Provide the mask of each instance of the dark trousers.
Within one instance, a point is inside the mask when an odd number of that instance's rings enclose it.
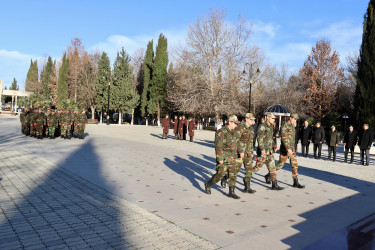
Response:
[[[314,142],[314,149],[313,147],[314,153],[314,158],[315,158],[317,157],[316,154],[318,148],[318,159],[322,158],[321,157],[321,155],[322,143],[319,143],[315,144]]]
[[[335,146],[328,146],[328,160],[332,159],[331,158],[332,150],[333,152],[333,159],[335,162],[336,158],[336,151],[337,147]]]
[[[302,156],[306,156],[307,157],[308,156],[309,148],[309,143],[305,144],[307,145],[302,144]]]
[[[369,163],[369,149],[360,149],[360,158],[361,164],[365,164],[368,165]],[[364,157],[366,154],[366,162],[364,161]]]
[[[345,162],[347,162],[348,153],[350,150],[351,155],[351,158],[350,163],[352,163],[354,159],[354,144],[353,146],[349,148],[350,147],[345,147]]]

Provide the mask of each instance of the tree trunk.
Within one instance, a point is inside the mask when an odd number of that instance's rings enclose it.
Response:
[[[100,123],[102,123],[103,115],[103,109],[100,113]]]
[[[91,110],[92,112],[91,119],[95,119],[95,109],[92,105]]]
[[[118,114],[119,119],[118,117],[119,121],[118,121],[120,125],[122,122],[122,114],[120,111]]]
[[[132,112],[131,125],[135,124],[134,123],[134,109],[132,109]]]
[[[157,122],[159,128],[160,126],[160,115],[161,111],[160,108],[160,104],[158,101],[157,108]]]

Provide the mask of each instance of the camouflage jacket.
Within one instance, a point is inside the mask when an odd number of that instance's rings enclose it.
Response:
[[[46,117],[44,113],[38,113],[37,116],[36,120],[38,124],[38,126],[42,126],[46,124]]]
[[[85,114],[79,114],[78,117],[78,121],[81,126],[85,125],[87,122],[87,115]]]
[[[259,127],[257,131],[257,135],[258,147],[260,151],[272,152],[273,152],[274,142],[273,137],[273,133],[274,129],[271,124],[271,126],[269,126],[267,122],[263,122]]]
[[[238,142],[238,153],[253,153],[254,148],[253,148],[254,128],[251,126],[247,127],[246,123],[242,123],[238,125],[235,130],[237,134]]]
[[[56,127],[57,125],[57,119],[56,114],[48,113],[47,116],[47,125],[50,127]]]
[[[215,135],[215,142],[216,158],[217,162],[222,161],[227,157],[229,158],[234,157],[237,153],[237,136],[235,130],[231,130],[226,126],[218,130]]]
[[[285,155],[289,149],[293,151],[294,153],[295,149],[295,139],[296,131],[292,124],[290,122],[286,122],[281,128],[280,134],[281,136],[281,140],[280,153],[284,153]]]

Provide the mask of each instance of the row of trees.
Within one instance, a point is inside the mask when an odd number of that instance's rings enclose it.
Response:
[[[216,117],[216,121],[230,114],[244,114],[249,108],[248,103],[250,83],[252,86],[252,104],[251,109],[259,118],[268,106],[278,103],[284,105],[304,118],[311,120],[320,120],[340,127],[343,114],[347,114],[350,122],[361,122],[368,121],[375,127],[374,108],[374,45],[375,47],[373,9],[375,0],[370,0],[368,12],[365,16],[363,41],[359,55],[355,54],[346,58],[346,68],[342,66],[338,52],[333,49],[330,41],[325,39],[317,41],[300,69],[290,72],[287,65],[276,66],[265,63],[265,56],[261,49],[256,46],[250,46],[249,40],[252,32],[252,25],[239,16],[235,23],[226,22],[226,13],[224,9],[211,9],[209,16],[201,16],[190,26],[184,43],[171,51],[172,60],[169,64],[167,38],[161,33],[155,52],[153,41],[148,42],[146,49],[138,49],[131,58],[124,49],[118,52],[112,69],[107,53],[90,53],[86,52],[79,38],[74,39],[59,62],[54,61],[49,57],[43,65],[39,74],[37,61],[31,61],[26,83],[26,90],[39,94],[43,98],[50,98],[53,104],[60,108],[68,102],[83,108],[91,109],[92,113],[105,110],[108,104],[112,112],[118,112],[121,120],[121,113],[131,113],[139,117],[153,117],[160,121],[160,116],[167,113],[182,113],[199,117]],[[242,73],[245,64],[255,62],[260,66],[261,74],[255,74],[251,82],[243,78]],[[108,101],[108,89],[110,89],[110,98]]]

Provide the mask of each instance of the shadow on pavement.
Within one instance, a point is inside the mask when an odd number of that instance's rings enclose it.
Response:
[[[83,154],[89,157],[90,171],[97,181],[106,183],[101,172],[101,163],[96,154],[93,145],[88,140],[82,147],[73,153],[63,162],[59,166],[51,165],[45,168],[34,161],[17,165],[10,166],[11,172],[24,173],[25,180],[19,181],[17,176],[10,180],[6,178],[2,181],[2,187],[6,186],[9,195],[6,202],[1,206],[6,217],[0,224],[0,244],[14,244],[14,248],[30,247],[34,244],[49,248],[54,247],[71,248],[80,245],[84,248],[96,247],[101,249],[114,247],[122,249],[125,244],[121,222],[125,220],[120,215],[117,201],[103,189],[91,183],[64,169],[73,162],[80,158]],[[16,158],[9,156],[7,160],[15,163],[20,154],[16,154]],[[35,154],[25,152],[26,156],[31,159]],[[106,190],[114,189],[107,184]],[[15,204],[8,201],[19,200]],[[28,185],[35,185],[31,190]],[[38,180],[35,176],[39,176]]]
[[[156,134],[151,133],[150,135],[157,138],[162,139],[162,135]],[[167,139],[171,139],[174,140],[174,136],[167,134]]]

